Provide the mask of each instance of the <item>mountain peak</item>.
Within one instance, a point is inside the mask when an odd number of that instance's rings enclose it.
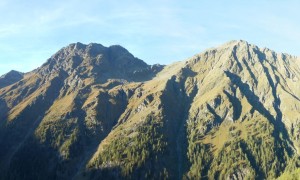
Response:
[[[215,52],[225,53],[227,52],[229,53],[238,49],[242,49],[247,50],[245,49],[252,48],[257,49],[259,48],[255,45],[253,45],[244,40],[233,40],[228,42],[215,47],[210,48],[199,54]]]
[[[271,61],[278,59],[277,57],[284,59],[287,57],[294,59],[297,57],[284,53],[279,53],[274,51],[274,50],[264,47],[259,47],[244,40],[233,40],[219,46],[207,49],[204,53],[211,52],[218,52],[224,54],[228,53],[231,54],[236,54],[240,56],[246,56],[245,59],[249,59],[251,55],[252,57],[257,56],[257,58],[261,60],[266,59],[270,60]]]
[[[83,44],[79,42],[72,44],[74,47],[74,49],[82,49],[86,48],[87,45]]]
[[[261,48],[255,45],[243,40],[234,40],[226,43],[217,47],[212,48],[208,49],[202,53],[198,54],[191,58],[190,62],[190,66],[194,66],[197,67],[204,63],[212,68],[221,69],[222,71],[233,70],[230,72],[237,73],[248,73],[247,70],[251,74],[256,71],[258,66],[259,67],[266,62],[272,66],[277,67],[284,67],[291,63],[298,64],[297,57],[286,54],[276,52],[270,49],[266,48]],[[287,74],[291,74],[287,76],[292,76],[293,73],[286,70],[283,71]],[[252,67],[249,65],[256,65],[257,67]]]
[[[247,41],[243,40],[239,39],[241,40],[232,40],[224,44],[240,45],[245,45],[249,44]]]
[[[13,70],[9,71],[9,72],[5,74],[0,77],[0,88],[2,88],[10,85],[22,79],[24,75],[24,74],[15,70]]]
[[[221,50],[219,49],[231,49],[242,48],[246,48],[253,47],[251,48],[256,48],[258,47],[254,45],[247,42],[248,41],[242,40],[234,40],[230,41],[222,45],[221,45],[215,49]]]
[[[109,50],[114,52],[115,53],[126,53],[131,55],[131,54],[128,50],[123,47],[119,45],[112,45],[108,47],[103,46],[102,44],[96,43],[83,44],[83,43],[78,42],[76,43],[72,43],[67,46],[62,48],[56,53],[51,57],[55,57],[59,55],[63,55],[66,56],[74,54],[85,56],[96,56],[100,54],[104,53],[104,51],[108,51]]]
[[[21,76],[23,73],[20,72],[15,70],[12,70],[7,73],[1,76],[2,77],[8,77],[17,76]]]
[[[48,60],[45,64],[40,67],[38,71],[43,75],[53,74],[53,72],[61,71],[69,74],[80,74],[86,77],[93,77],[102,81],[104,81],[110,78],[117,78],[122,79],[124,78],[128,80],[136,79],[137,72],[141,72],[148,77],[152,76],[153,74],[151,67],[141,60],[133,56],[128,50],[123,47],[119,45],[114,45],[107,47],[100,44],[94,43],[84,44],[77,42],[78,43],[73,43],[61,49],[50,58]]]

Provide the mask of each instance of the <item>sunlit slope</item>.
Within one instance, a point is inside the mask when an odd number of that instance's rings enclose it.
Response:
[[[297,88],[297,83],[299,76],[299,64],[297,58],[286,54],[279,54],[267,49],[262,49],[243,41],[232,41],[220,47],[208,50],[181,63],[176,63],[166,67],[152,80],[142,85],[145,95],[132,102],[132,106],[122,116],[121,122],[100,145],[87,167],[91,175],[87,178],[96,178],[110,176],[117,177],[160,178],[166,177],[207,178],[274,178],[281,174],[290,163],[292,158],[297,158],[299,146],[299,121],[297,121],[299,100],[299,92]],[[157,137],[157,131],[161,135]]]
[[[260,48],[243,41],[232,41],[219,47],[209,49],[184,61],[165,66],[156,65],[150,66],[136,58],[125,49],[119,46],[104,47],[98,44],[85,45],[78,43],[67,46],[51,57],[43,66],[25,75],[21,80],[0,89],[0,117],[1,122],[0,141],[1,171],[6,179],[102,179],[262,179],[284,178],[291,172],[296,174],[300,165],[299,159],[300,147],[299,139],[300,131],[299,92],[300,65],[297,57],[275,52],[266,48]]]

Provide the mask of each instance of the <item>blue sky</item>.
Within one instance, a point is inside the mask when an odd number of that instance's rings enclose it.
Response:
[[[184,1],[180,0],[146,0],[142,1],[124,0],[120,1],[114,0],[53,0],[49,1],[31,0],[0,0],[0,75],[12,69],[27,72],[42,65],[48,58],[62,47],[74,42],[90,43],[95,42],[107,46],[118,44],[126,48],[135,56],[151,64],[157,63],[164,64],[169,64],[174,61],[183,60],[210,47],[217,46],[231,40],[242,39],[262,47],[268,47],[279,52],[284,52],[294,55],[300,55],[300,23],[299,16],[300,1],[262,0],[254,0],[250,1],[238,0],[225,1],[217,0],[213,1],[195,0]]]

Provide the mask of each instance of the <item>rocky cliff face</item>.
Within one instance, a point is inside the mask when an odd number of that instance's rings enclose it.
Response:
[[[268,49],[263,49],[243,41],[233,41],[216,48],[212,48],[185,61],[166,66],[156,65],[150,66],[136,58],[121,46],[104,47],[98,44],[85,45],[80,43],[72,44],[60,50],[50,58],[39,68],[0,88],[0,148],[0,168],[3,179],[97,179],[102,178],[121,179],[125,178],[144,179],[201,179],[216,179],[276,178],[284,172],[289,172],[298,168],[300,164],[299,160],[300,148],[299,138],[300,134],[300,94],[298,83],[300,76],[300,66],[298,58],[286,54],[276,53]]]

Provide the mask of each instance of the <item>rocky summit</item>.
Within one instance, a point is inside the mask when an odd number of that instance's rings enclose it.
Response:
[[[2,88],[6,86],[10,85],[22,79],[23,77],[23,73],[13,70],[11,70],[11,71],[1,76],[0,77],[0,88]]]
[[[86,45],[79,43],[72,44],[59,50],[40,67],[28,73],[21,73],[14,71],[0,77],[0,179],[161,179],[289,179],[299,177],[300,173],[300,58],[286,54],[278,53],[266,48],[261,48],[243,41],[231,41],[219,47],[209,49],[186,60],[168,65],[149,65],[135,57],[124,48],[118,45],[107,47],[94,43]]]

